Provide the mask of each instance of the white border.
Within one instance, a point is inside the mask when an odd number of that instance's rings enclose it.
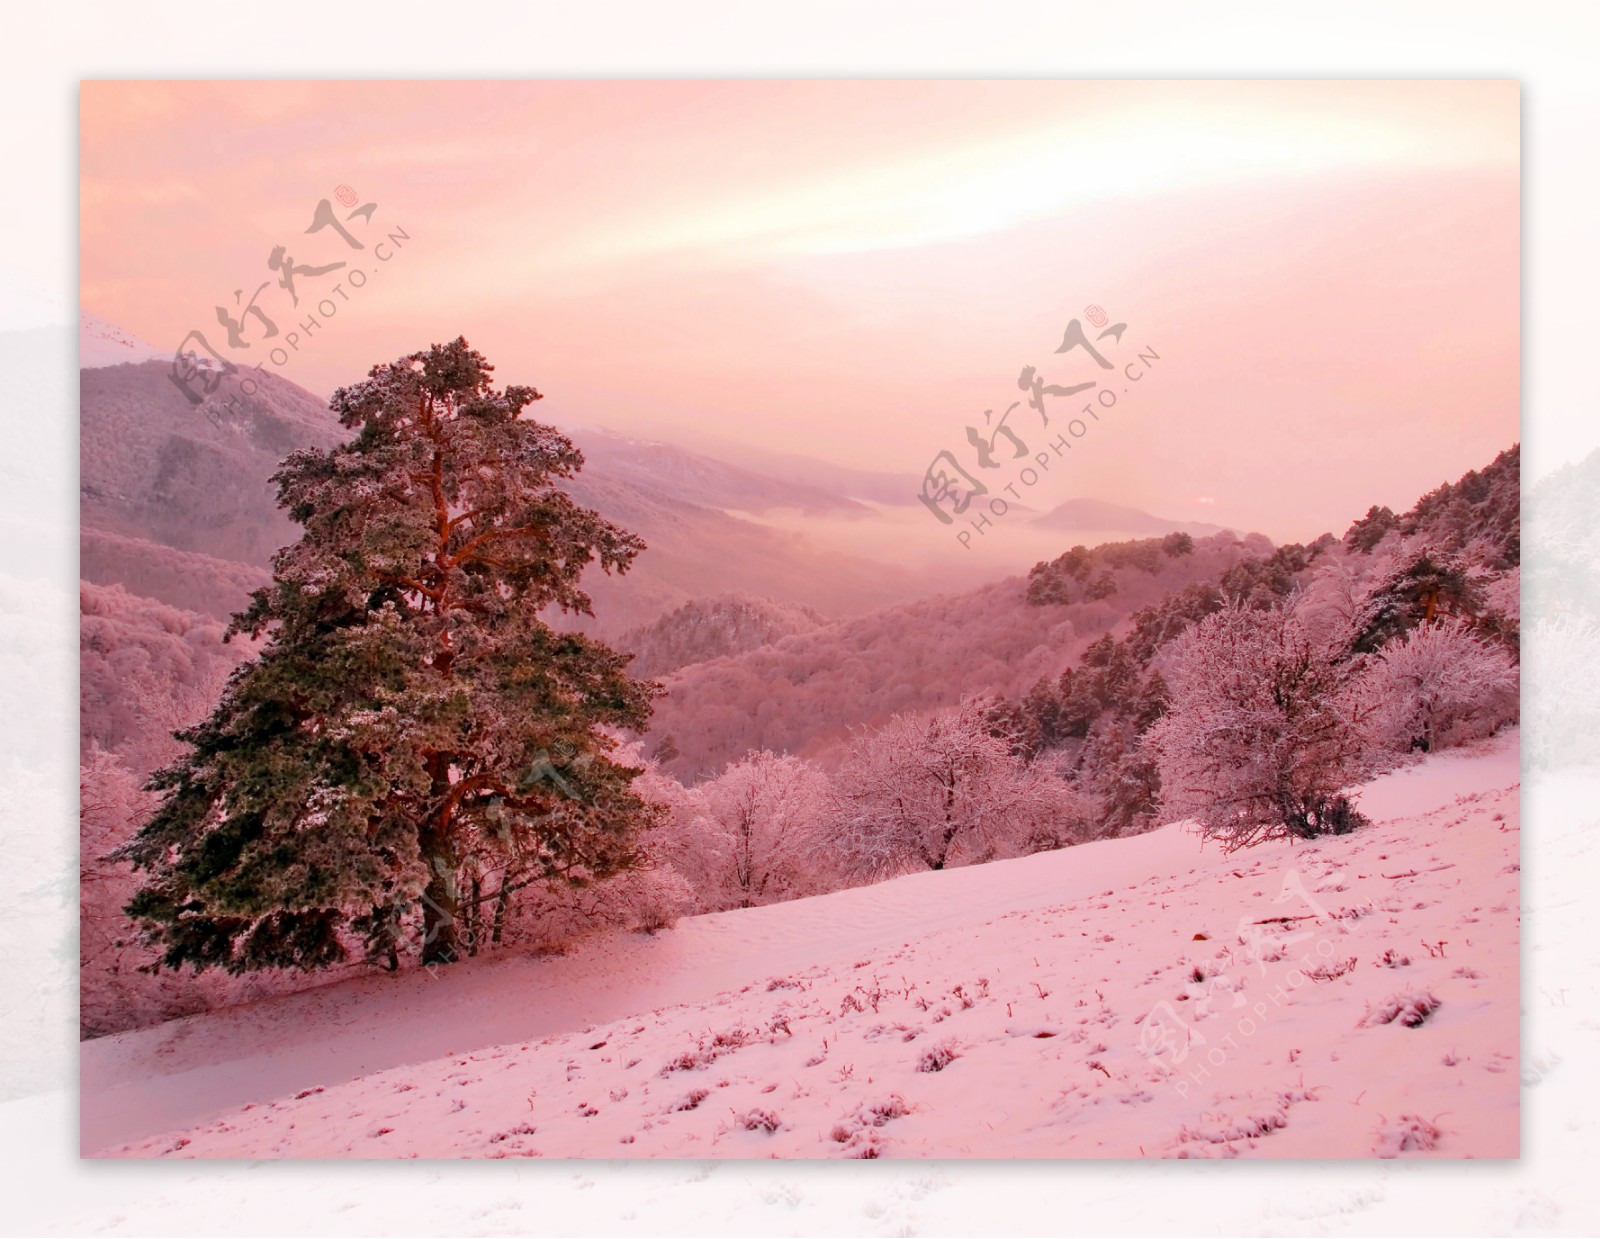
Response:
[[[6,7],[8,71],[0,80],[4,108],[0,331],[55,321],[64,330],[41,338],[37,367],[0,402],[10,451],[23,453],[38,489],[0,496],[0,521],[47,544],[54,572],[27,571],[32,621],[7,626],[8,657],[31,668],[30,686],[0,685],[0,732],[7,740],[5,905],[36,907],[41,882],[61,891],[50,915],[22,924],[0,912],[3,1066],[26,1069],[39,1092],[0,1107],[0,1156],[9,1186],[0,1213],[3,1233],[222,1234],[1209,1234],[1286,1233],[1386,1234],[1597,1233],[1600,1196],[1594,1189],[1597,983],[1589,903],[1596,885],[1596,777],[1543,778],[1526,787],[1524,1157],[1519,1164],[1116,1165],[1059,1163],[229,1164],[166,1166],[77,1162],[73,985],[62,960],[71,958],[75,691],[76,369],[70,330],[76,296],[76,84],[83,77],[1488,77],[1520,80],[1524,107],[1526,482],[1600,447],[1588,357],[1597,275],[1595,135],[1600,132],[1600,5],[1358,2],[1322,7],[1270,3],[922,4],[526,3],[334,5],[276,0],[263,5],[81,3]],[[60,701],[39,700],[38,674],[59,687]]]

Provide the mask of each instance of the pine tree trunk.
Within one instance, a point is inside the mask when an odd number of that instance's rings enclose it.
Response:
[[[457,915],[459,908],[458,872],[453,850],[436,837],[423,837],[423,851],[430,868],[430,879],[423,898],[423,930],[422,961],[424,965],[456,962],[461,957]]]
[[[453,963],[462,957],[458,923],[459,901],[459,863],[450,833],[450,811],[446,799],[450,786],[448,757],[438,753],[429,755],[427,764],[435,800],[445,805],[428,822],[419,839],[422,856],[429,869],[429,882],[423,897],[424,912],[422,958],[423,965]],[[447,653],[435,662],[443,661],[448,673]]]

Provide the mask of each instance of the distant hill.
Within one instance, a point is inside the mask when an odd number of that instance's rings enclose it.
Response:
[[[169,360],[83,369],[80,373],[80,515],[83,526],[224,560],[265,567],[274,551],[295,536],[294,526],[277,507],[270,478],[284,456],[298,447],[331,445],[346,436],[322,401],[293,383],[266,372],[255,373],[256,393],[238,397],[237,408],[213,421],[187,400],[171,380]]]
[[[808,514],[870,514],[868,507],[830,489],[757,472],[665,443],[629,437],[598,428],[586,427],[570,430],[569,436],[585,454],[586,471],[614,482],[645,486],[702,506],[734,512],[762,513],[779,510],[793,510]]]
[[[1030,522],[1034,527],[1065,532],[1092,532],[1100,534],[1122,534],[1147,537],[1176,532],[1188,533],[1194,536],[1207,536],[1223,532],[1223,526],[1202,522],[1169,520],[1135,508],[1091,498],[1074,498],[1066,501]]]
[[[159,349],[136,336],[94,316],[84,314],[80,320],[79,347],[79,367],[85,369],[124,364],[133,364],[151,360],[171,360],[176,348]]]
[[[217,559],[196,552],[182,551],[144,539],[86,527],[80,535],[80,576],[86,581],[119,586],[131,593],[191,612],[224,620],[247,605],[250,593],[271,581],[269,569],[253,564]]]
[[[1373,508],[1340,542],[1329,534],[1310,547],[1275,548],[1266,537],[1219,532],[1200,536],[1159,521],[1157,536],[1074,547],[1020,576],[952,596],[922,599],[771,642],[744,653],[684,666],[666,680],[668,695],[657,704],[647,743],[671,773],[691,781],[708,776],[754,747],[821,756],[856,728],[879,724],[895,713],[936,710],[977,692],[1015,698],[1057,683],[1062,672],[1078,664],[1087,647],[1107,637],[1130,641],[1141,659],[1229,597],[1270,602],[1312,585],[1320,575],[1327,587],[1347,578],[1357,595],[1391,567],[1390,555],[1429,547],[1461,556],[1501,608],[1507,591],[1515,604],[1520,451],[1512,447],[1485,468],[1434,489],[1403,515]],[[1585,488],[1590,476],[1574,470],[1551,485],[1567,494]],[[1574,558],[1587,545],[1580,522],[1568,522]],[[1385,553],[1376,555],[1359,533],[1370,524]],[[1078,508],[1098,524],[1114,504]]]
[[[171,382],[171,357],[137,360],[150,347],[106,324],[87,319],[79,339],[91,364],[80,371],[81,447],[80,490],[84,577],[217,617],[232,612],[258,583],[274,552],[298,533],[277,506],[270,478],[289,451],[308,446],[326,447],[346,436],[321,398],[278,376],[255,371],[256,391],[214,422]],[[587,465],[566,487],[580,501],[644,538],[649,548],[624,578],[591,572],[584,583],[595,600],[596,617],[561,620],[611,637],[648,624],[692,599],[728,592],[810,607],[833,618],[859,614],[930,592],[936,580],[931,571],[834,553],[798,533],[773,528],[745,515],[784,511],[834,518],[873,518],[872,508],[820,486],[778,478],[669,445],[585,427],[575,435]]]
[[[686,666],[666,679],[668,694],[657,702],[646,748],[658,752],[668,771],[690,780],[705,777],[755,747],[815,756],[848,734],[850,728],[881,723],[895,713],[947,707],[976,692],[1018,695],[1042,677],[1054,679],[1091,643],[1138,611],[1187,586],[1215,578],[1242,561],[1271,554],[1272,544],[1257,535],[1246,541],[1219,535],[1193,541],[1192,549],[1176,556],[1163,552],[1157,539],[1152,557],[1118,555],[1095,560],[1096,596],[1059,604],[1030,601],[1031,578],[1014,577],[956,595],[925,598],[777,640],[744,653]]]
[[[889,506],[911,507],[916,504],[923,478],[917,473],[865,469],[768,449],[715,435],[697,429],[673,428],[674,437],[696,450],[772,478],[810,488],[817,488],[852,499]]]
[[[630,631],[617,640],[619,647],[635,655],[632,673],[647,677],[662,676],[689,664],[744,653],[779,640],[824,626],[828,622],[809,607],[738,595],[723,595],[684,604],[646,627]]]

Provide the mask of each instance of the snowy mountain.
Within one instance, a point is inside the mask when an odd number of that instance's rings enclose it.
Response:
[[[107,324],[86,317],[82,335],[85,364],[79,376],[82,435],[81,508],[89,578],[189,608],[203,597],[207,613],[225,615],[243,604],[245,595],[228,583],[211,590],[193,579],[172,590],[178,570],[161,562],[169,549],[236,564],[222,574],[229,582],[247,576],[236,565],[262,570],[275,550],[296,535],[277,505],[270,478],[287,452],[303,446],[327,446],[344,436],[322,399],[273,373],[257,374],[257,390],[224,419],[208,419],[170,382],[170,357]],[[575,498],[644,538],[650,548],[624,579],[593,572],[585,583],[595,600],[596,618],[584,626],[612,635],[647,623],[692,599],[728,590],[813,607],[832,616],[858,614],[933,592],[935,572],[832,551],[798,533],[763,524],[758,515],[778,511],[852,519],[873,517],[870,508],[821,488],[782,480],[665,444],[588,428],[575,432],[587,465],[567,486]],[[109,553],[102,546],[108,536],[146,544]]]
[[[131,333],[93,315],[81,314],[80,319],[79,344],[79,368],[96,368],[154,360],[172,360],[174,348],[161,349],[151,345]]]
[[[677,498],[725,511],[759,514],[777,510],[794,510],[806,514],[843,514],[870,515],[871,509],[843,495],[818,486],[788,481],[657,441],[633,438],[595,427],[574,427],[568,434],[585,455],[586,468],[613,480],[652,488]]]
[[[169,359],[85,368],[80,371],[80,515],[85,531],[103,531],[143,540],[159,546],[264,568],[274,551],[294,536],[294,527],[276,505],[276,487],[269,481],[283,456],[298,446],[329,446],[345,435],[321,400],[288,381],[265,371],[256,375],[256,391],[226,416],[211,417],[189,402],[171,381]],[[112,578],[138,592],[138,580]]]
[[[442,975],[373,976],[90,1042],[82,1046],[82,1151],[93,1157],[685,1157],[1502,1158],[1518,1156],[1518,756],[1515,730],[1476,748],[1435,756],[1360,789],[1371,828],[1298,846],[1280,842],[1232,856],[1199,846],[1183,825],[1026,858],[912,877],[778,905],[691,918],[655,935],[594,938],[561,957],[503,956],[464,962]]]
[[[1069,532],[1090,532],[1101,535],[1126,535],[1146,537],[1178,532],[1200,537],[1222,532],[1224,527],[1203,522],[1169,520],[1135,508],[1090,498],[1075,498],[1064,502],[1030,522],[1037,528]]]
[[[917,473],[857,468],[786,452],[779,452],[695,430],[676,429],[684,443],[696,450],[769,477],[855,499],[887,506],[914,507],[923,480]]]

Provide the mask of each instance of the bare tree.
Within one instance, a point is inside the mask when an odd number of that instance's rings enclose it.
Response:
[[[1518,673],[1507,650],[1479,638],[1460,622],[1444,622],[1415,627],[1402,641],[1389,643],[1376,656],[1363,679],[1363,687],[1370,697],[1374,733],[1381,743],[1403,750],[1433,751],[1446,745],[1460,730],[1476,721],[1491,727],[1516,716]]]
[[[1162,786],[1162,802],[1168,818],[1191,816],[1229,851],[1268,839],[1344,832],[1362,821],[1339,792],[1368,769],[1357,702],[1344,669],[1327,649],[1311,639],[1295,614],[1280,608],[1254,611],[1232,604],[1192,628],[1176,643],[1166,675],[1170,697],[1167,714],[1153,725],[1144,740],[1156,755]]]
[[[700,834],[713,861],[711,896],[716,907],[749,907],[793,897],[817,887],[818,837],[825,805],[826,778],[817,768],[798,758],[762,750],[748,754],[701,788],[705,808]]]
[[[862,877],[875,878],[918,869],[941,870],[954,863],[977,861],[1026,850],[1030,839],[1049,838],[1072,813],[1068,786],[1060,778],[1013,755],[1011,741],[993,726],[992,701],[973,697],[955,709],[928,717],[899,715],[881,728],[858,737],[834,787],[834,847],[844,867]]]

